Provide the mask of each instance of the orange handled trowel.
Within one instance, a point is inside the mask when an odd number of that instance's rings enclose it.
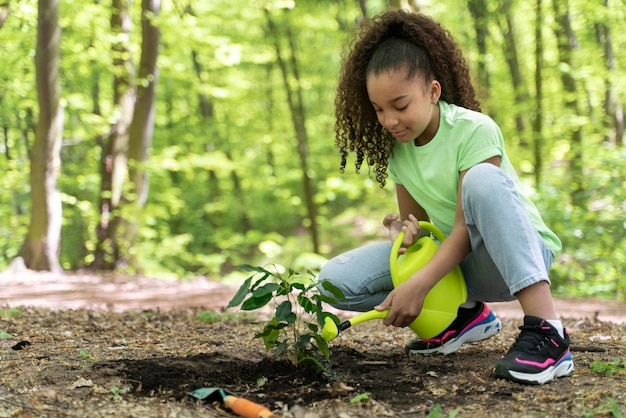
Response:
[[[228,394],[222,388],[209,388],[203,387],[187,393],[194,397],[202,400],[217,396],[221,399],[226,406],[241,417],[244,418],[277,418],[277,416],[264,406],[251,401],[247,399]]]

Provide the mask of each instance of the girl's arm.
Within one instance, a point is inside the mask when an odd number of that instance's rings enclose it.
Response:
[[[396,187],[396,194],[400,216],[402,220],[408,220],[410,214],[414,215],[419,221],[427,221],[429,218],[425,210],[414,199],[403,185],[397,184]]]
[[[462,199],[462,187],[463,179],[467,170],[460,173],[458,192],[455,216],[453,228],[450,234],[442,244],[435,254],[432,259],[422,270],[426,270],[423,275],[432,278],[428,281],[432,284],[428,289],[429,290],[442,278],[456,266],[461,263],[471,250],[467,228],[464,215]],[[484,161],[484,163],[490,163],[499,167],[501,159],[498,155]]]
[[[421,269],[412,275],[408,280],[392,291],[386,299],[376,309],[383,310],[392,307],[384,322],[385,324],[403,327],[411,324],[421,311],[425,296],[440,280],[466,257],[471,250],[462,204],[462,183],[467,170],[460,173],[455,218],[453,228],[450,234],[435,253],[432,259]],[[500,157],[496,156],[484,161],[500,167]],[[416,223],[418,219],[411,219]]]

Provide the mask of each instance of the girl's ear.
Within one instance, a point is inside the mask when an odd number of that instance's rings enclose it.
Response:
[[[430,83],[430,87],[431,103],[436,104],[439,100],[441,96],[441,87],[440,83],[436,80],[432,80]]]

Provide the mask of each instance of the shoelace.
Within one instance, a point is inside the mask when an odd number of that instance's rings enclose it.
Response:
[[[550,341],[550,337],[541,326],[529,326],[525,325],[518,328],[521,330],[521,331],[514,345],[515,349],[526,352],[541,351]]]

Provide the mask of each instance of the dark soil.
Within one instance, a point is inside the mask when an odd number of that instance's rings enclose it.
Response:
[[[406,356],[403,350],[404,343],[414,337],[409,330],[384,327],[380,321],[370,321],[347,330],[331,343],[332,354],[324,372],[307,366],[294,367],[287,357],[274,358],[254,336],[263,326],[263,316],[217,314],[214,322],[201,321],[197,314],[226,305],[234,288],[217,285],[219,301],[205,293],[205,305],[185,306],[183,294],[169,292],[167,309],[143,307],[116,310],[42,307],[35,297],[30,304],[22,300],[16,305],[3,295],[0,299],[0,330],[11,335],[0,340],[0,417],[221,417],[236,416],[223,406],[218,395],[200,401],[188,394],[199,387],[216,387],[267,406],[280,417],[316,418],[456,416],[461,417],[522,417],[617,416],[626,413],[626,326],[623,305],[607,302],[604,309],[595,301],[567,301],[575,314],[563,318],[570,332],[576,369],[573,375],[543,386],[528,386],[491,378],[491,370],[496,359],[509,348],[517,334],[520,320],[513,309],[492,307],[503,320],[503,331],[487,341],[466,346],[450,356]],[[621,362],[610,375],[592,371],[592,363],[608,365],[617,359]],[[0,276],[2,294],[15,294],[10,284],[19,279]],[[127,290],[119,293],[120,299],[130,298]],[[589,311],[589,306],[600,306],[598,311]],[[65,278],[66,285],[77,278]],[[147,289],[135,289],[143,295]],[[158,297],[151,302],[159,306]],[[601,320],[604,314],[612,320]]]

